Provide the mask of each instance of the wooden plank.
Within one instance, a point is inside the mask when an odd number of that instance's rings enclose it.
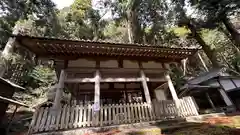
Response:
[[[123,109],[124,113],[123,111],[124,115],[124,123],[129,123],[126,121],[128,121],[127,117],[128,119],[127,106],[124,102],[123,107],[124,111]]]
[[[54,130],[56,125],[55,123],[56,121],[58,111],[56,114],[53,114],[53,112],[51,112],[53,108],[51,106],[50,111],[50,115],[52,115],[51,118],[50,122],[51,120],[49,130]],[[60,107],[60,109],[61,109],[61,108]]]
[[[193,110],[190,103],[189,102],[188,97],[184,97],[183,99],[186,105],[186,107],[189,113],[189,116],[193,116],[194,114]]]
[[[74,126],[74,122],[75,108],[76,106],[75,105],[71,105],[70,108],[70,117],[69,128],[73,128]]]
[[[163,110],[163,118],[165,119],[167,117],[166,104],[165,102],[162,102]]]
[[[157,119],[161,118],[160,117],[160,115],[158,111],[158,105],[162,102],[160,101],[154,100],[152,101],[153,109],[153,110],[155,114]],[[151,116],[151,115],[150,114],[150,116]]]
[[[171,112],[170,105],[170,103],[171,105],[170,100],[168,100],[167,105],[167,110],[168,118],[171,118]]]
[[[142,115],[142,119],[144,122],[146,118],[145,113],[144,107],[144,103],[141,103],[141,109]]]
[[[111,125],[112,124],[112,120],[111,116],[112,114],[111,113],[112,109],[112,105],[109,104],[108,111],[108,120],[109,120],[108,124]]]
[[[86,124],[87,116],[87,110],[88,106],[86,105],[84,105],[83,112],[83,119],[82,126],[85,127],[87,123]]]
[[[76,128],[78,126],[79,116],[79,105],[75,106],[77,107],[74,107],[75,114],[75,118],[73,126],[73,128]]]
[[[129,103],[127,103],[127,119],[128,121],[126,122],[131,123],[131,112]]]
[[[193,116],[194,115],[193,110],[191,107],[191,105],[189,103],[188,99],[184,98],[183,99],[185,106],[186,109],[188,113],[187,115],[189,116]]]
[[[130,103],[131,115],[131,122],[135,123],[134,122],[136,121],[136,117],[134,111],[135,111],[134,106],[134,104],[132,103]]]
[[[61,125],[60,126],[61,122],[60,124],[61,120],[61,116],[63,112],[63,107],[62,105],[57,113],[56,117],[55,130],[58,130],[59,129]]]
[[[84,108],[82,104],[80,104],[79,111],[79,116],[78,127],[82,127],[83,121],[83,110]]]
[[[193,97],[189,97],[190,102],[193,107],[192,106],[193,110],[195,116],[199,115],[198,112],[197,108],[193,100],[194,100]]]
[[[87,126],[90,126],[91,124],[91,115],[92,111],[91,113],[92,109],[90,104],[88,104],[88,111],[87,118],[88,116],[87,121]]]
[[[106,125],[107,125],[108,121],[107,112],[108,108],[109,107],[105,104],[103,108],[104,117],[104,121],[103,124]]]
[[[178,108],[181,108],[182,112],[182,116],[185,117],[188,115],[188,111],[186,109],[185,104],[185,100],[184,99],[180,99],[180,107]]]
[[[33,116],[32,119],[31,123],[29,127],[30,127],[29,132],[30,133],[32,133],[34,130],[35,124],[36,124],[39,112],[39,108],[38,107],[35,111]]]
[[[119,113],[118,118],[121,125],[123,122],[122,113],[123,115],[123,107],[122,103],[120,103],[119,108]]]
[[[148,104],[146,103],[144,103],[145,118],[147,122],[148,120],[149,122],[150,116],[149,118],[148,108]]]
[[[67,105],[66,110],[66,114],[65,118],[66,116],[65,121],[65,127],[63,128],[68,129],[70,116],[70,105]]]
[[[44,131],[46,124],[45,126],[47,119],[48,111],[48,107],[45,107],[43,114],[43,115],[40,126],[39,131],[41,131],[39,132]]]
[[[137,105],[138,104],[134,103],[134,110],[135,116],[136,120],[135,118],[136,122],[139,122],[139,117]]]
[[[67,109],[67,105],[65,104],[63,108],[63,110],[61,118],[61,124],[60,129],[63,129],[64,128],[66,123],[65,124],[66,113]]]
[[[100,126],[103,126],[103,106],[101,104],[100,111]]]
[[[142,118],[141,109],[141,104],[139,103],[137,103],[137,108],[139,117],[139,121],[142,122]]]
[[[34,129],[34,133],[35,132],[39,131],[39,127],[40,127],[41,120],[43,117],[42,116],[45,108],[43,107],[42,106],[39,110],[39,114],[37,118],[36,124],[33,129]]]
[[[114,104],[112,104],[112,112],[113,124],[114,124],[118,123],[116,121],[116,105]]]
[[[94,112],[93,108],[93,104],[90,104],[90,112],[91,110],[90,115],[90,126],[94,126],[94,115],[92,114],[94,114],[93,110]]]
[[[163,103],[162,102],[164,101],[159,102],[158,106],[159,104],[159,108],[160,112],[159,110],[159,115],[158,119],[161,119],[164,113],[163,110],[164,112],[163,107]]]
[[[47,115],[47,119],[45,127],[45,131],[49,131],[50,129],[51,119],[52,115],[50,111],[50,107]]]
[[[194,112],[194,108],[191,103],[190,100],[192,100],[188,97],[184,97],[183,99],[186,104],[187,109],[188,107],[189,112],[189,116],[194,116],[195,115]]]
[[[100,115],[99,117],[100,113],[100,111],[94,112],[95,114],[94,113],[95,117],[95,123],[96,125],[94,126],[99,126],[100,122],[99,123],[100,120],[99,119]]]
[[[150,109],[148,109],[151,121],[152,120],[154,120],[154,113],[153,109],[152,104],[148,104],[148,108]]]
[[[120,124],[119,113],[120,111],[119,110],[120,108],[118,104],[116,104],[116,117],[115,115],[117,124]]]

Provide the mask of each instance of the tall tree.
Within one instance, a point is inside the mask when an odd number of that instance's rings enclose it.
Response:
[[[221,21],[223,23],[226,28],[226,29],[230,34],[232,39],[237,47],[240,47],[240,33],[236,28],[231,21],[231,17],[233,17],[237,15],[235,14],[239,14],[240,5],[240,1],[238,0],[190,0],[191,4],[196,5],[196,6],[198,9],[203,11],[207,17],[207,21],[220,25],[221,25]]]
[[[43,0],[39,1],[35,0],[19,0],[15,1],[3,0],[1,1],[0,2],[0,8],[1,12],[0,19],[0,31],[1,35],[3,35],[1,39],[0,40],[0,44],[4,47],[9,37],[12,33],[13,28],[18,21],[31,19],[38,25],[47,25],[46,33],[51,35],[51,34],[55,32],[54,30],[58,30],[59,29],[54,27],[58,26],[53,22],[57,22],[56,19],[57,21],[55,12],[56,14],[55,4],[50,0]]]
[[[186,15],[186,11],[184,9],[185,4],[185,0],[174,0],[174,1],[176,5],[176,11],[180,12],[178,14],[179,25],[182,26],[187,26],[191,32],[191,36],[195,39],[202,48],[212,63],[212,66],[215,67],[219,67],[220,65],[217,58],[216,54],[216,50],[208,45],[206,43],[202,38],[199,32],[200,32],[200,30],[197,26],[197,23],[191,18]]]

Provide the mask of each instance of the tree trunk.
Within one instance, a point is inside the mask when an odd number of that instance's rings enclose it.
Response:
[[[139,23],[138,16],[137,8],[141,1],[139,0],[129,0],[128,4],[129,6],[127,10],[127,19],[128,25],[129,41],[131,43],[142,43],[143,36],[142,34],[141,27]]]
[[[232,43],[233,44],[231,44],[233,48],[236,53],[236,54],[240,55],[240,51],[238,47],[236,45],[235,40],[233,40],[231,34],[227,31],[229,30],[226,30],[222,27],[220,27],[219,30],[225,34],[227,38],[229,38]]]
[[[194,24],[194,22],[192,22],[190,18],[188,18],[184,10],[184,4],[185,4],[184,0],[177,0],[176,3],[176,7],[179,12],[178,11],[179,17],[179,25],[183,25],[187,26],[190,30],[194,38],[199,44],[202,48],[212,63],[212,66],[216,68],[220,67],[219,63],[218,63],[216,55],[216,51],[215,50],[210,48],[210,46],[208,46],[198,33],[197,30],[197,29]]]
[[[223,16],[222,21],[228,31],[231,35],[232,40],[234,40],[235,44],[239,49],[240,45],[240,33],[238,31],[226,15],[224,15],[224,18]]]
[[[220,65],[217,60],[216,53],[215,49],[211,49],[210,46],[209,47],[198,33],[196,27],[190,22],[188,23],[187,24],[188,28],[190,29],[193,36],[195,38],[202,48],[212,63],[212,66],[216,68],[220,67]]]

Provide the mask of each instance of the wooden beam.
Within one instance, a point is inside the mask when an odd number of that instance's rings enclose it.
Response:
[[[151,98],[149,93],[149,89],[148,88],[145,74],[143,70],[140,70],[140,76],[141,74],[143,88],[146,100],[146,102],[150,104],[151,102]]]
[[[206,72],[207,71],[208,72],[209,71],[206,65],[206,64],[203,59],[199,53],[198,51],[197,54]]]
[[[216,108],[210,97],[208,93],[206,91],[206,96],[212,108],[212,109],[216,109]]]
[[[142,78],[100,78],[100,82],[141,82],[142,80]],[[95,82],[95,78],[73,78],[71,79],[67,79],[63,82],[68,83],[84,83],[93,82],[93,83]],[[145,77],[146,81],[149,82],[164,82],[167,80],[164,78],[151,78]]]
[[[224,101],[227,106],[232,106],[233,104],[231,100],[228,96],[226,92],[224,91],[226,90],[224,90],[220,88],[221,89],[218,89]]]

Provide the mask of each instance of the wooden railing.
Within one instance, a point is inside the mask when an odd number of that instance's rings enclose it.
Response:
[[[169,119],[179,117],[185,117],[189,116],[198,115],[196,108],[190,96],[179,100],[179,105],[176,105],[175,102],[167,100],[160,101],[156,101],[151,104],[143,103],[137,103],[117,104],[107,105],[101,106],[98,112],[93,112],[93,105],[89,104],[90,105],[70,105],[64,104],[61,108],[57,113],[52,111],[52,107],[42,107],[34,114],[30,129],[31,132],[38,132],[60,130],[64,130],[73,128],[88,127],[92,127],[113,125],[133,123],[158,120]]]

